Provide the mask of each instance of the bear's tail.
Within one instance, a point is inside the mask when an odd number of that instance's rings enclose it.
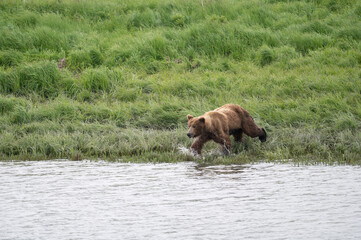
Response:
[[[267,134],[265,130],[264,129],[263,127],[262,130],[263,133],[260,137],[259,135],[259,139],[261,142],[265,142],[267,138]]]

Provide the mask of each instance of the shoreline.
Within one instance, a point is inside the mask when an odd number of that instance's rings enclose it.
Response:
[[[219,164],[238,164],[239,163],[285,161],[281,159],[291,159],[295,162],[310,164],[324,163],[329,164],[342,164],[361,165],[361,154],[357,144],[361,142],[360,135],[351,131],[335,132],[325,129],[320,134],[320,130],[307,128],[298,128],[276,129],[270,126],[269,137],[265,143],[261,143],[258,139],[253,139],[245,136],[243,143],[237,143],[232,140],[231,155],[227,157],[219,154],[217,144],[210,142],[206,144],[201,158],[196,158],[182,151],[178,148],[188,149],[192,141],[186,137],[186,128],[178,128],[171,130],[137,129],[133,128],[119,128],[114,125],[106,125],[107,131],[95,124],[86,124],[84,127],[71,131],[65,127],[55,130],[44,130],[45,128],[29,133],[22,133],[22,136],[14,137],[18,130],[14,129],[2,131],[2,137],[5,141],[0,142],[0,160],[39,160],[58,159],[81,160],[86,159],[95,160],[100,159],[110,161],[137,162],[171,162],[190,161]]]

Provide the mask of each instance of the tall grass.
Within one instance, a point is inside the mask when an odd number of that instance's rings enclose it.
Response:
[[[279,1],[275,0],[227,1],[152,0],[120,1],[116,0],[96,1],[46,0],[8,1],[0,1],[0,143],[0,155],[1,159],[20,158],[116,158],[168,161],[167,157],[186,161],[189,157],[178,154],[178,144],[189,146],[190,141],[184,137],[187,114],[198,115],[227,103],[240,104],[250,112],[258,124],[270,131],[270,141],[262,145],[248,138],[245,145],[236,145],[229,161],[239,162],[243,159],[307,159],[359,163],[361,112],[360,92],[361,38],[360,4],[355,0]],[[208,148],[214,148],[215,144],[209,144]]]
[[[112,124],[82,123],[76,121],[60,125],[52,122],[40,123],[30,123],[22,125],[7,131],[2,131],[2,140],[0,146],[0,159],[18,158],[25,159],[66,158],[76,160],[84,158],[130,161],[164,161],[168,162],[194,160],[218,163],[234,163],[253,162],[261,159],[271,161],[283,159],[307,163],[322,162],[328,163],[359,164],[358,157],[360,153],[360,135],[356,137],[350,130],[336,131],[329,129],[320,130],[312,128],[305,129],[285,128],[279,129],[271,127],[269,129],[272,134],[270,141],[266,144],[261,144],[248,138],[241,144],[233,142],[231,156],[227,158],[211,154],[217,146],[213,143],[209,143],[203,151],[205,158],[198,159],[181,153],[178,148],[181,146],[190,144],[190,140],[184,135],[185,129],[167,130],[121,129]]]

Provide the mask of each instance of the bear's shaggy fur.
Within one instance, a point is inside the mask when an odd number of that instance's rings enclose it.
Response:
[[[203,146],[207,141],[212,140],[221,145],[223,152],[228,155],[230,151],[231,145],[230,135],[233,135],[236,141],[242,141],[243,137],[243,133],[253,138],[258,136],[261,142],[265,142],[267,136],[266,131],[255,124],[254,120],[247,111],[238,105],[231,104],[227,104],[212,111],[207,112],[199,117],[194,117],[191,115],[187,115],[188,121],[188,131],[187,136],[195,139],[190,149],[196,153],[201,154],[201,150]]]

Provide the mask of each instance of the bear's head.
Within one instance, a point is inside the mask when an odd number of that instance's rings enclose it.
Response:
[[[188,128],[187,136],[190,138],[194,138],[200,136],[203,132],[205,128],[205,118],[203,117],[196,117],[196,118],[191,115],[187,115],[188,123]]]

